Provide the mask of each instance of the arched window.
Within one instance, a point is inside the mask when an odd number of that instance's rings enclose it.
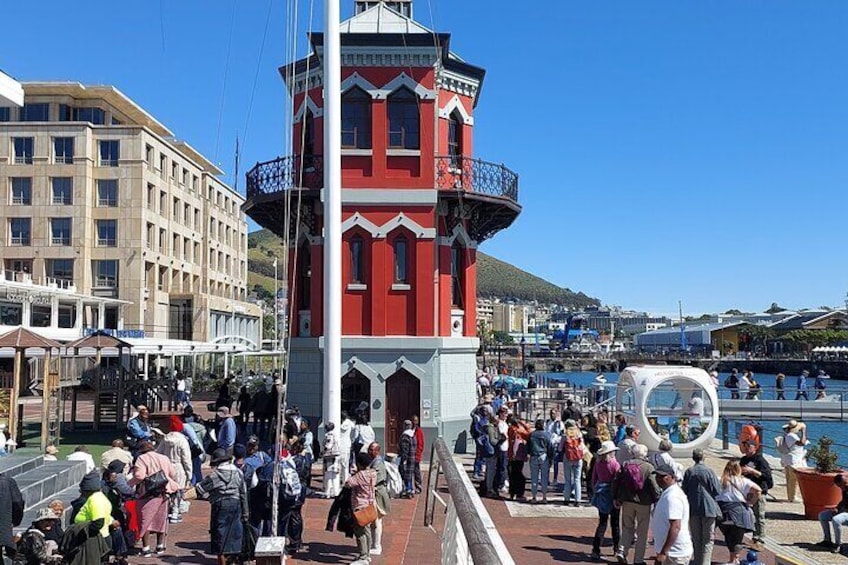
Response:
[[[463,294],[464,280],[464,272],[463,249],[455,242],[451,249],[451,275],[452,283],[451,287],[452,295],[452,306],[459,309],[464,309],[464,298]]]
[[[357,86],[342,95],[342,148],[371,149],[371,96]]]
[[[356,235],[351,238],[349,247],[350,251],[350,282],[356,284],[365,284],[365,269],[364,246],[363,237]]]
[[[307,109],[303,121],[303,148],[302,152],[308,164],[311,164],[311,158],[314,154],[315,136],[315,126],[313,113]]]
[[[393,245],[394,265],[394,283],[403,284],[408,283],[408,241],[406,237],[401,235],[396,238]]]
[[[420,133],[418,100],[416,95],[405,86],[388,97],[388,108],[389,148],[420,149]]]
[[[463,120],[458,111],[454,111],[449,115],[448,122],[448,153],[452,167],[460,168],[462,163],[463,136],[462,134]]]
[[[299,255],[298,259],[299,267],[298,277],[299,281],[299,294],[300,298],[299,305],[299,310],[309,310],[311,307],[311,249],[308,242],[304,242],[299,251]]]

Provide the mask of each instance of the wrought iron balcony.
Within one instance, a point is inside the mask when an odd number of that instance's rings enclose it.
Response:
[[[518,175],[503,165],[463,156],[436,156],[435,161],[435,188],[443,190],[454,190],[505,198],[518,202]],[[323,189],[323,159],[321,155],[306,156],[292,155],[256,164],[247,174],[247,197],[277,193],[292,189]]]
[[[248,198],[265,194],[270,194],[298,188],[314,189],[323,188],[323,158],[319,155],[306,156],[292,155],[257,164],[246,174],[246,190]]]
[[[518,175],[503,165],[488,162],[463,156],[436,156],[436,188],[443,189],[452,189],[506,198],[518,202]]]

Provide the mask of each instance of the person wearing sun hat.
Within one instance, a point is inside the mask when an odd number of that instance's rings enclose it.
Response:
[[[599,560],[601,556],[601,548],[606,532],[608,522],[611,527],[613,550],[618,547],[620,540],[620,510],[613,505],[612,488],[612,482],[620,470],[620,464],[614,455],[618,449],[612,441],[604,441],[596,453],[596,460],[592,470],[591,480],[592,494],[591,505],[598,509],[599,517],[593,540],[592,557]]]
[[[17,545],[17,552],[14,563],[24,565],[50,565],[62,563],[62,556],[57,553],[58,547],[55,541],[49,540],[45,537],[55,525],[56,519],[55,515],[50,508],[45,507],[39,510],[30,528],[25,531]]]
[[[791,419],[782,426],[783,434],[776,439],[777,450],[781,455],[781,464],[784,469],[786,480],[787,501],[795,502],[797,488],[797,479],[794,468],[799,467],[807,467],[805,446],[807,442],[806,433],[806,424],[800,423],[795,419]]]

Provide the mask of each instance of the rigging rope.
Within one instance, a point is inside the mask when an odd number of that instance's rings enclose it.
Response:
[[[258,80],[260,73],[262,60],[266,43],[273,8],[274,0],[269,0],[264,29],[253,82],[247,112],[242,143],[242,147],[246,146],[247,139],[252,111]]]
[[[230,57],[235,24],[235,20],[237,0],[233,0],[231,17],[230,22],[230,28],[223,80],[217,128],[216,132],[215,153],[215,162],[218,162],[221,131],[222,126],[226,95],[226,90],[228,79]]]

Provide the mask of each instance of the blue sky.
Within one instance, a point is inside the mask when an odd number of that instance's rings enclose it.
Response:
[[[790,308],[843,304],[848,287],[845,218],[848,213],[848,80],[844,71],[847,46],[848,2],[677,1],[625,3],[554,1],[415,0],[417,21],[453,34],[453,50],[488,71],[475,121],[475,151],[478,158],[504,163],[521,174],[522,215],[512,227],[484,245],[483,250],[557,283],[601,298],[604,302],[658,312],[675,312],[679,298],[689,314],[737,308],[760,311],[775,301]],[[233,1],[128,1],[118,3],[92,0],[68,10],[66,2],[41,1],[36,9],[21,1],[4,7],[6,25],[0,37],[0,68],[22,80],[68,80],[115,85],[232,175],[235,135],[243,139],[243,164],[266,160],[284,152],[285,93],[276,70],[286,56],[286,1],[274,0],[249,123],[247,117],[269,0]],[[306,2],[300,2],[299,47],[304,48]],[[343,16],[351,13],[353,0],[342,0]],[[321,26],[320,6],[316,6],[316,26]]]

